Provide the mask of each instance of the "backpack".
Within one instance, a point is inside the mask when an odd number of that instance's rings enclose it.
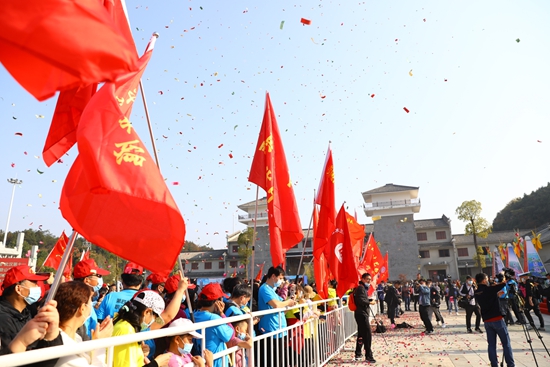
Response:
[[[388,330],[387,329],[383,323],[382,321],[375,320],[376,324],[376,333],[384,333]]]
[[[348,300],[348,307],[350,310],[351,311],[355,311],[357,308],[354,297],[355,288],[354,287],[352,291],[349,295]]]

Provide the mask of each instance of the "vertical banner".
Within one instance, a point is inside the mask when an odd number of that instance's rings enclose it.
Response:
[[[528,270],[534,276],[544,278],[547,272],[540,257],[531,240],[530,236],[525,236],[525,251],[524,256],[528,257],[527,258]]]
[[[512,245],[508,244],[508,267],[514,270],[516,274],[516,276],[521,273],[523,273],[523,271],[520,263],[518,258],[515,253]]]
[[[495,268],[496,272],[495,275],[501,272],[504,267],[505,267],[503,262],[500,256],[500,254],[499,252],[495,252],[494,256]]]

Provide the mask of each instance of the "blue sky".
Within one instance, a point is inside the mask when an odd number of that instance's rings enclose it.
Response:
[[[390,183],[420,187],[422,207],[417,219],[450,216],[454,233],[462,233],[465,225],[456,219],[454,211],[464,200],[479,200],[483,206],[483,216],[490,221],[512,199],[546,185],[550,179],[546,165],[550,145],[548,100],[550,96],[548,2],[524,1],[443,2],[439,1],[346,2],[314,1],[127,1],[133,35],[141,55],[152,32],[161,33],[143,80],[155,134],[162,172],[187,224],[187,240],[220,248],[225,246],[225,234],[244,228],[236,221],[237,205],[254,200],[256,189],[247,179],[262,119],[266,91],[270,92],[282,136],[304,229],[309,222],[313,192],[318,186],[328,142],[332,142],[338,207],[345,200],[350,212],[362,206],[362,192]],[[4,179],[16,177],[25,181],[16,191],[9,231],[40,227],[56,234],[71,229],[57,208],[63,181],[78,151],[75,146],[60,164],[47,168],[40,157],[55,104],[55,97],[39,104],[0,67],[0,227],[4,230],[12,187]],[[144,141],[148,136],[143,107],[136,102],[131,120]],[[301,17],[311,20],[310,26],[300,24]],[[363,214],[359,222],[371,222]]]

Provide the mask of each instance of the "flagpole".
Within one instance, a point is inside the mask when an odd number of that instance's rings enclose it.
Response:
[[[192,310],[191,301],[189,295],[188,289],[186,289],[185,293],[187,306],[190,314],[191,320],[194,324],[195,321],[194,314],[193,308]],[[182,261],[180,256],[178,256],[178,259],[180,267],[180,272],[181,278],[183,281],[184,275],[184,269]]]
[[[298,279],[303,262],[303,258],[304,260],[306,246],[313,220],[315,209],[315,189],[314,191],[314,195],[313,208],[305,239],[299,264],[296,274],[295,284],[298,284]],[[312,242],[312,251],[313,253],[313,240]],[[313,254],[312,253],[312,258],[313,258]]]
[[[255,206],[254,222],[253,233],[252,247],[251,264],[251,281],[250,286],[253,287],[254,281],[254,266],[255,250],[256,234],[257,222],[258,206],[259,190],[259,186],[257,185],[256,197]]]
[[[45,302],[46,303],[53,299],[61,282],[61,277],[63,276],[63,272],[71,256],[75,241],[79,233],[73,229],[73,231],[66,247],[62,258],[58,268],[54,279],[47,296]]]
[[[151,123],[147,104],[143,85],[143,84],[140,78],[139,85],[140,89],[143,103],[147,122],[151,140],[154,156],[158,167],[160,172],[160,167],[158,155],[155,142],[154,135]],[[152,34],[158,39],[159,35],[156,31]]]

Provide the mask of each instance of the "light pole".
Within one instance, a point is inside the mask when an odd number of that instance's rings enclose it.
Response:
[[[227,273],[227,265],[226,260],[227,254],[225,251],[222,256],[223,256],[224,262],[224,277],[226,277]]]
[[[14,179],[7,179],[7,181],[11,184],[13,184],[13,188],[11,198],[8,214],[6,227],[3,240],[3,244],[4,248],[6,245],[7,235],[9,227],[10,219],[11,215],[12,207],[16,185],[20,185],[24,182],[22,180]]]

